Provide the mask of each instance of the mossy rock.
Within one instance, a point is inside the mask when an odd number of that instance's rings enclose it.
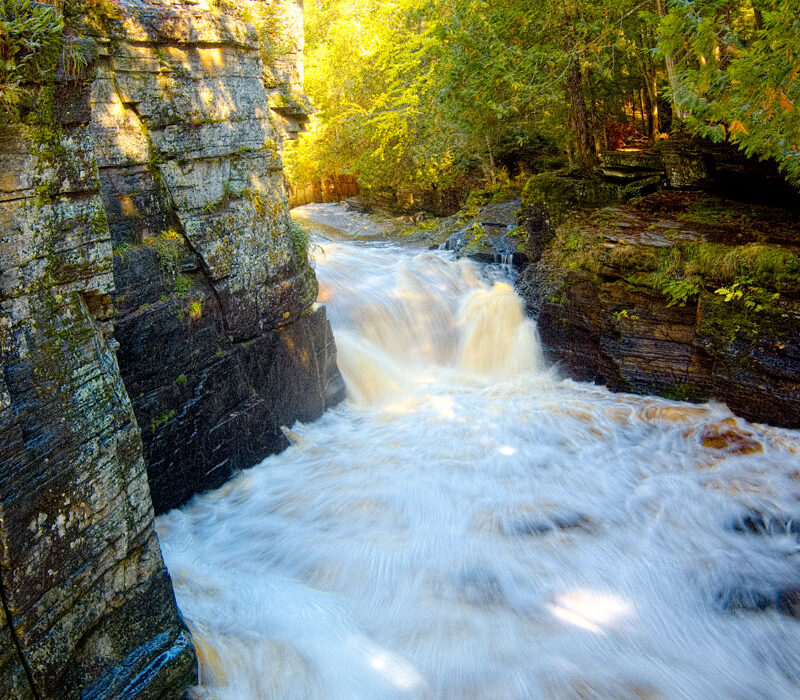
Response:
[[[569,213],[578,209],[599,208],[620,201],[622,197],[622,188],[618,185],[606,181],[598,177],[576,176],[564,171],[537,174],[528,179],[522,193],[522,204],[524,208],[534,207],[542,210],[545,214],[549,227],[553,228],[565,220]]]

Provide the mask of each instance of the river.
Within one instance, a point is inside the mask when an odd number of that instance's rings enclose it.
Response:
[[[494,699],[563,698],[800,698],[800,622],[783,613],[800,597],[800,443],[800,432],[749,424],[718,404],[699,406],[622,394],[564,379],[542,359],[536,334],[504,269],[453,259],[450,253],[413,251],[384,243],[328,241],[314,252],[320,288],[335,334],[349,399],[312,424],[291,426],[292,447],[157,520],[157,527],[180,607],[192,630],[201,660],[200,698],[329,700],[400,698]]]

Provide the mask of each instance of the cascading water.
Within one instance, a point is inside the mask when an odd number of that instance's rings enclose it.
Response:
[[[800,622],[784,614],[800,599],[800,519],[800,433],[747,424],[719,405],[696,406],[618,394],[558,378],[542,361],[534,329],[507,280],[486,278],[492,270],[447,255],[349,243],[328,243],[317,264],[321,300],[328,306],[350,399],[314,424],[293,426],[295,445],[157,521],[158,531],[180,606],[192,629],[201,659],[201,698],[453,698],[791,698],[800,696]]]

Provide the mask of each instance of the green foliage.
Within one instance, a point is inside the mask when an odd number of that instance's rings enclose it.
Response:
[[[175,409],[168,411],[164,411],[156,418],[151,419],[150,424],[151,429],[151,433],[154,433],[162,427],[169,423],[176,415]]]
[[[174,289],[175,294],[182,297],[186,295],[192,288],[193,284],[193,280],[191,276],[184,274],[180,274],[175,278]]]
[[[175,382],[178,386],[183,387],[187,384],[187,379],[186,375],[182,373],[176,377]]]
[[[667,280],[661,286],[661,291],[669,300],[667,306],[669,307],[677,305],[685,306],[688,300],[698,296],[700,292],[700,287],[693,281],[686,279],[680,279],[678,280]]]
[[[507,158],[520,153],[568,151],[580,165],[592,159],[590,139],[604,140],[607,123],[630,121],[630,95],[645,89],[654,114],[656,72],[651,49],[655,42],[656,1],[610,0],[547,0],[533,3],[514,0],[403,0],[387,3],[376,0],[323,0],[306,6],[306,89],[318,108],[309,130],[288,152],[289,180],[300,185],[338,173],[357,175],[361,186],[377,189],[442,189],[471,177],[495,183]],[[578,139],[578,125],[586,137]]]
[[[289,223],[289,232],[298,260],[305,262],[308,258],[310,242],[309,241],[309,233],[293,220]]]
[[[176,275],[178,268],[178,264],[185,249],[183,239],[175,230],[169,229],[161,233],[159,237],[147,241],[147,243],[155,246],[157,255],[162,268],[167,275]]]
[[[722,296],[726,303],[736,303],[746,310],[758,313],[764,311],[767,305],[776,303],[780,297],[779,293],[770,293],[766,290],[753,284],[753,278],[749,276],[740,276],[728,287],[722,287],[715,290],[715,294]]]
[[[626,320],[639,320],[639,316],[635,314],[629,313],[628,309],[622,309],[613,313],[614,318],[619,322]]]
[[[121,262],[125,262],[128,252],[133,248],[128,242],[124,242],[113,249],[112,253],[114,257],[119,257]]]
[[[0,0],[0,115],[6,119],[19,119],[21,108],[31,106],[38,86],[46,82],[54,73],[62,47],[63,20],[52,7],[27,0]]]
[[[775,158],[791,180],[800,185],[800,79],[800,20],[796,0],[671,0],[667,12],[662,0],[544,0],[535,3],[516,0],[322,0],[306,5],[306,90],[318,108],[305,135],[289,146],[286,161],[291,182],[305,186],[340,173],[357,176],[361,187],[392,191],[439,190],[461,183],[496,182],[506,162],[515,154],[527,154],[530,171],[540,172],[532,153],[566,152],[572,165],[588,168],[594,164],[594,151],[630,135],[646,141],[659,137],[656,103],[668,84],[674,107],[673,122],[716,140],[730,140],[752,155]],[[264,47],[275,47],[281,20],[271,4],[254,21],[262,30]]]
[[[662,22],[659,31],[661,53],[673,57],[675,64],[672,98],[685,115],[687,125],[698,133],[717,141],[727,140],[737,145],[749,155],[774,158],[792,183],[800,185],[800,122],[797,107],[800,92],[800,17],[796,0],[725,0],[672,0],[669,12]]]
[[[77,78],[81,76],[85,70],[97,56],[98,51],[96,42],[90,38],[71,36],[65,38],[62,53],[62,61],[65,75],[69,78]]]

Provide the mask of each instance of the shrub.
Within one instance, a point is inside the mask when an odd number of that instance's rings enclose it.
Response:
[[[0,0],[0,111],[5,118],[13,120],[19,118],[21,108],[33,102],[36,86],[46,81],[54,73],[63,44],[63,20],[51,6],[24,0]]]

